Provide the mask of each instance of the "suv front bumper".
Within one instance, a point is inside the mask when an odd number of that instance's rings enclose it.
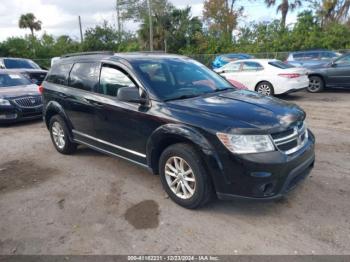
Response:
[[[0,107],[0,123],[11,123],[23,121],[28,120],[38,119],[42,117],[42,106],[33,108],[19,108],[12,106],[8,106],[4,107]]]
[[[240,156],[234,155],[228,152],[220,153],[219,157],[222,167],[219,173],[219,169],[212,170],[214,173],[213,178],[218,198],[221,199],[246,198],[253,199],[274,199],[279,198],[286,194],[293,189],[303,180],[308,176],[314,166],[315,158],[314,146],[315,142],[314,136],[309,130],[309,137],[307,142],[303,148],[291,155],[285,155],[284,153],[277,151],[265,153],[241,155]]]

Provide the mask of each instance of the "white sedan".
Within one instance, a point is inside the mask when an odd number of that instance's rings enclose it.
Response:
[[[282,94],[294,92],[307,88],[309,85],[308,73],[306,69],[302,68],[297,68],[278,60],[266,59],[251,59],[247,60],[240,60],[229,63],[219,69],[215,69],[215,71],[224,77],[229,80],[234,80],[239,82],[246,86],[249,89],[265,95],[269,95]]]

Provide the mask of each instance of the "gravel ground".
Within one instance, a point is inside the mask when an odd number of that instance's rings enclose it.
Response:
[[[165,196],[158,177],[141,168],[123,160],[103,155],[82,146],[74,156],[64,156],[57,153],[50,140],[48,132],[42,122],[23,123],[0,128],[0,254],[185,254],[350,254],[350,91],[333,91],[318,94],[298,93],[282,97],[303,107],[308,115],[308,124],[315,134],[317,139],[315,167],[310,177],[286,198],[273,202],[239,201],[214,201],[201,210],[191,211],[178,206]]]

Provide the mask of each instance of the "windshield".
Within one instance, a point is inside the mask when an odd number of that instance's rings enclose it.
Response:
[[[133,66],[140,76],[160,99],[165,101],[198,96],[209,93],[211,93],[227,89],[233,89],[233,86],[217,74],[198,62],[189,59],[177,58],[171,58],[167,59],[143,60],[132,61]]]
[[[30,60],[22,59],[10,59],[6,58],[8,59],[4,59],[4,62],[5,68],[10,69],[16,69],[20,68],[31,69],[40,69],[40,68],[37,64]]]
[[[17,86],[22,85],[29,85],[33,83],[31,81],[20,74],[14,73],[10,73],[8,74],[0,74],[0,88],[5,87]]]

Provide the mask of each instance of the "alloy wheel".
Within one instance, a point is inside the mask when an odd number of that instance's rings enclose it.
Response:
[[[257,90],[258,92],[258,93],[269,96],[270,94],[271,96],[271,89],[269,85],[267,84],[262,84],[260,85],[259,85]]]
[[[168,185],[172,192],[178,197],[182,199],[189,199],[194,195],[196,187],[196,180],[192,169],[188,163],[184,159],[180,157],[175,156],[169,158],[166,163],[165,168],[165,177]]]
[[[309,91],[313,92],[317,92],[321,87],[321,82],[317,79],[310,79],[309,86]]]
[[[65,141],[65,136],[64,131],[60,123],[56,121],[56,122],[53,123],[52,128],[52,134],[54,142],[57,147],[62,150],[65,146],[66,142]]]

